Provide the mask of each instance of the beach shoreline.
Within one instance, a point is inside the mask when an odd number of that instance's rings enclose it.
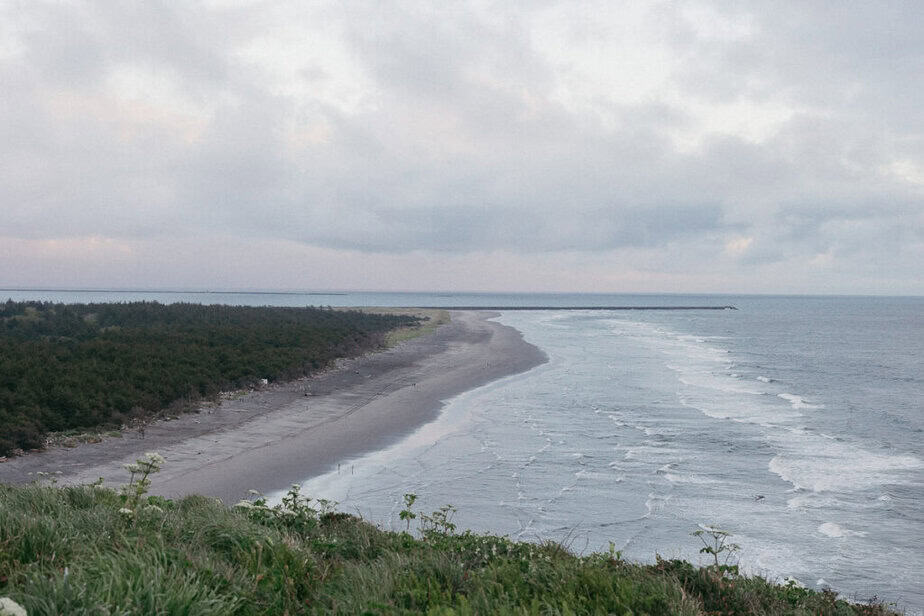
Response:
[[[548,360],[541,350],[525,341],[517,330],[490,320],[497,312],[460,310],[451,312],[451,321],[433,332],[402,343],[393,348],[338,362],[336,367],[304,379],[271,385],[216,406],[204,405],[199,412],[148,425],[144,431],[124,431],[121,437],[70,448],[53,448],[0,463],[0,483],[23,483],[33,480],[40,471],[57,477],[59,484],[91,483],[102,477],[107,485],[123,483],[128,477],[122,467],[147,451],[157,451],[168,460],[155,479],[150,492],[173,498],[196,493],[219,498],[229,504],[247,496],[250,489],[269,494],[328,471],[345,461],[391,445],[438,416],[446,399],[498,379],[528,370]]]

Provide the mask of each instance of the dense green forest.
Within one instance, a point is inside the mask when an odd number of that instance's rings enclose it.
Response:
[[[418,322],[415,317],[312,308],[252,307],[141,302],[114,304],[60,304],[10,301],[0,304],[0,457],[16,450],[42,447],[47,432],[96,427],[120,426],[133,419],[149,417],[172,404],[213,396],[221,391],[246,387],[265,377],[271,381],[298,377],[329,364],[335,358],[356,355],[381,344],[386,331]]]

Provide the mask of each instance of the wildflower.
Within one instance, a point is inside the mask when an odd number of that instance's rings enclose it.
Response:
[[[118,513],[122,515],[129,516],[133,515],[135,513],[131,509],[123,507],[118,510]]]
[[[8,597],[0,597],[0,616],[28,616],[27,611],[20,605]]]
[[[163,509],[160,507],[156,505],[152,504],[148,504],[144,509],[145,511],[149,511],[153,513],[163,513]]]
[[[145,457],[147,462],[154,465],[160,465],[165,463],[165,458],[158,453],[154,452],[147,452],[144,457]]]
[[[131,473],[140,473],[142,468],[136,463],[132,463],[128,464],[124,464],[123,467],[125,470]]]
[[[249,501],[245,500],[241,500],[232,507],[237,508],[246,509],[250,509],[254,508],[253,504]]]

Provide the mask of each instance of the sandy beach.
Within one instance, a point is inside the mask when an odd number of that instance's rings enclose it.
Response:
[[[154,477],[152,492],[173,498],[194,492],[216,497],[230,503],[246,496],[253,489],[267,494],[322,473],[356,456],[386,447],[437,416],[444,401],[460,393],[508,375],[522,372],[547,361],[543,351],[524,341],[518,330],[487,320],[497,313],[482,311],[453,311],[451,322],[426,335],[407,341],[392,349],[349,360],[341,360],[336,367],[309,378],[270,386],[172,420],[150,424],[143,433],[126,430],[121,437],[70,448],[55,448],[8,460],[0,466],[0,482],[19,483],[31,481],[39,471],[56,475],[61,484],[90,483],[101,477],[109,484],[120,484],[128,478],[122,466],[148,451],[157,451],[167,459],[163,471]]]

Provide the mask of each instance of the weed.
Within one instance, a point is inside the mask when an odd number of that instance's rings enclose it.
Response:
[[[399,519],[406,521],[406,528],[405,532],[409,532],[410,522],[417,517],[417,514],[412,511],[412,507],[417,499],[417,494],[409,493],[404,495],[404,500],[405,508],[399,512]]]
[[[123,466],[130,474],[129,483],[120,489],[124,505],[119,512],[131,517],[137,508],[140,501],[150,488],[150,475],[159,472],[165,460],[159,453],[149,452],[134,462]]]
[[[425,514],[421,515],[421,523],[420,525],[421,533],[425,538],[435,535],[452,535],[456,529],[456,525],[451,521],[457,509],[450,505],[445,505],[438,510],[433,512],[429,516]]]
[[[738,572],[737,565],[728,565],[729,561],[740,551],[740,545],[733,543],[729,543],[728,538],[732,535],[728,532],[714,527],[705,526],[701,525],[699,530],[692,533],[692,536],[699,538],[703,545],[699,552],[712,555],[714,559],[713,567],[717,570],[724,570]],[[720,555],[724,555],[724,559],[722,563],[719,562]]]

